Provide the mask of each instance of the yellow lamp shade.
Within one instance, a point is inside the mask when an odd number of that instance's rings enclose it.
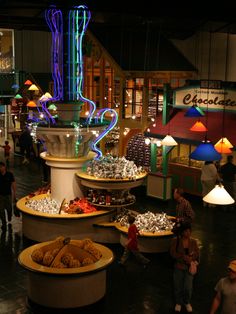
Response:
[[[203,132],[207,131],[207,129],[203,123],[201,121],[197,121],[190,129],[191,131],[198,132]]]
[[[233,146],[229,140],[225,137],[223,137],[214,145],[217,145],[222,142],[226,143],[224,144],[228,146],[228,148],[233,148]]]
[[[32,84],[28,89],[28,90],[33,91],[37,91],[40,89],[34,84]]]
[[[227,145],[224,141],[220,141],[222,142],[219,142],[216,144],[214,146],[217,151],[222,154],[222,153],[227,154],[231,154],[232,152],[232,151]]]

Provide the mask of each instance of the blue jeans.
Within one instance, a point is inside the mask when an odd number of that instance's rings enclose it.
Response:
[[[182,269],[175,268],[174,271],[174,290],[175,300],[176,304],[180,304],[181,305],[190,303],[192,294],[192,292],[193,275],[191,275],[187,269],[182,270]]]

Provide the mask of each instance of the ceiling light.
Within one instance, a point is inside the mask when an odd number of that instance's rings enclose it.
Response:
[[[212,143],[208,140],[204,140],[200,145],[196,147],[196,149],[189,155],[190,159],[205,161],[216,161],[221,159],[222,158],[221,154],[217,152]]]

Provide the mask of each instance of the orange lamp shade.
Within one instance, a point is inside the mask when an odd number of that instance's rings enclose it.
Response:
[[[30,108],[37,107],[36,103],[32,101],[30,101],[27,103],[27,107],[32,107]]]
[[[24,83],[24,85],[32,85],[33,84],[30,80],[26,80]]]
[[[207,131],[207,129],[203,123],[201,121],[197,121],[190,129],[191,131],[198,132],[203,132]]]
[[[223,141],[216,143],[214,146],[217,151],[218,152],[222,154],[222,153],[227,154],[231,154],[232,152],[232,151],[224,141]]]

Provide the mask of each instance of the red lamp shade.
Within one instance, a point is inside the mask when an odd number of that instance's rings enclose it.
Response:
[[[29,85],[29,86],[33,84],[30,80],[26,80],[24,83],[24,85]]]
[[[215,144],[214,146],[217,151],[218,152],[222,154],[222,153],[227,154],[231,154],[232,152],[232,151],[224,141],[222,139],[222,141]]]
[[[203,132],[207,131],[207,129],[201,121],[197,121],[190,129],[191,131],[198,132]]]

